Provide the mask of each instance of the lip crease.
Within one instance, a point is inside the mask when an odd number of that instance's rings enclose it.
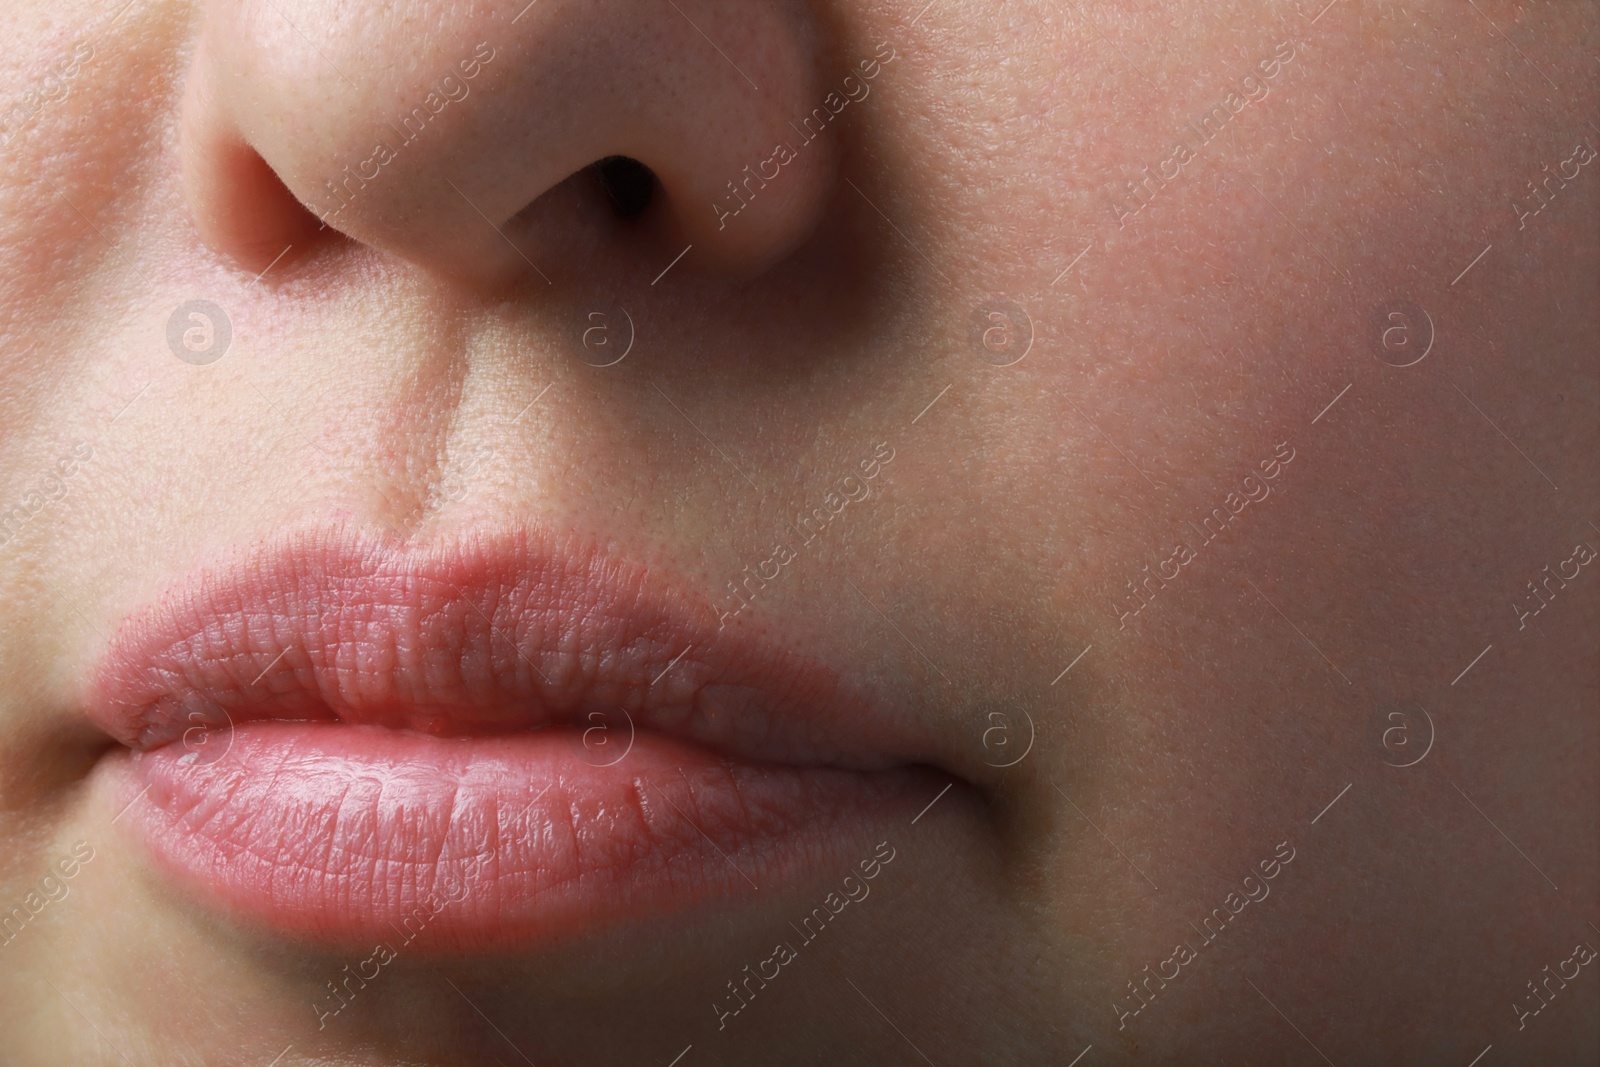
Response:
[[[808,877],[829,856],[845,867],[888,835],[941,787],[933,741],[818,663],[742,627],[719,630],[711,604],[665,577],[573,538],[522,530],[413,547],[377,531],[338,526],[278,537],[189,575],[119,626],[85,700],[90,719],[130,751],[109,761],[122,820],[173,882],[229,915],[295,936],[354,946],[416,928],[425,949],[466,952],[502,951],[602,931],[625,919],[663,920],[706,902],[752,907],[761,887]]]

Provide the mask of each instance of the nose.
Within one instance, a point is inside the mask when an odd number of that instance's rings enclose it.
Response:
[[[332,0],[209,0],[185,92],[180,142],[185,196],[204,242],[249,270],[261,270],[288,247],[314,245],[330,229],[431,270],[479,279],[512,280],[560,268],[534,266],[561,218],[530,206],[592,164],[610,178],[616,208],[671,245],[693,246],[693,263],[716,270],[755,273],[786,255],[811,232],[832,189],[836,138],[821,136],[814,115],[830,118],[818,62],[819,35],[803,0],[509,0],[491,4],[420,0],[400,5],[349,4]],[[554,198],[561,214],[577,211],[578,199]]]

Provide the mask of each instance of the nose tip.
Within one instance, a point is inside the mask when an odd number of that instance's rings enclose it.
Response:
[[[321,0],[212,0],[207,8],[183,103],[181,146],[184,192],[203,240],[247,269],[260,270],[288,247],[312,245],[327,228],[431,270],[478,279],[513,280],[528,273],[560,222],[530,206],[575,174],[598,163],[618,215],[638,214],[665,245],[692,245],[700,268],[752,274],[784,257],[812,231],[831,191],[836,150],[811,116],[830,116],[817,62],[818,33],[802,0],[510,0],[483,11],[444,0],[420,0],[397,11]]]

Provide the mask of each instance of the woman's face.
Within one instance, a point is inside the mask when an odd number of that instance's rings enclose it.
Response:
[[[612,1064],[1424,1062],[1584,1062],[1600,1045],[1596,967],[1600,397],[1595,364],[1600,263],[1600,17],[1585,2],[1068,4],[1045,0],[489,0],[400,4],[11,0],[0,108],[0,1060],[8,1064]]]

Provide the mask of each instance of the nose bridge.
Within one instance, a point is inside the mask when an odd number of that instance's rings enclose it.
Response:
[[[185,100],[183,157],[186,191],[204,239],[247,266],[322,225],[425,267],[472,276],[504,276],[525,269],[540,235],[508,232],[507,223],[566,178],[603,158],[627,156],[649,167],[658,181],[660,230],[697,246],[700,264],[749,272],[782,257],[812,229],[832,186],[833,140],[806,142],[793,122],[821,101],[817,34],[802,3],[779,0],[551,0],[467,10],[447,0],[422,0],[397,11],[365,11],[324,0],[265,5],[242,0],[215,0],[207,13]]]

